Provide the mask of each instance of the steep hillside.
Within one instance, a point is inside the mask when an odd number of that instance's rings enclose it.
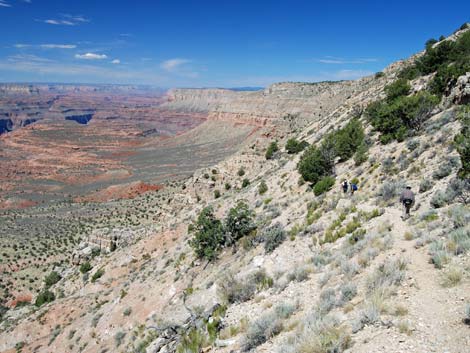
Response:
[[[448,40],[429,44],[427,50],[408,60],[393,64],[381,73],[352,82],[311,84],[294,83],[278,84],[259,92],[236,92],[221,90],[173,90],[163,108],[169,111],[204,112],[210,118],[196,129],[209,128],[208,135],[217,136],[217,120],[256,122],[257,132],[241,149],[223,161],[197,171],[157,204],[161,211],[151,222],[131,231],[114,228],[95,230],[78,248],[71,264],[58,266],[46,278],[42,292],[5,313],[0,328],[0,352],[244,352],[314,353],[343,352],[467,352],[470,345],[470,209],[469,153],[470,109],[466,104],[470,95],[469,69],[470,33],[465,26]],[[410,218],[405,217],[399,196],[408,184],[416,196]],[[355,193],[342,191],[343,179],[359,187]],[[152,202],[142,196],[136,209],[141,210]]]

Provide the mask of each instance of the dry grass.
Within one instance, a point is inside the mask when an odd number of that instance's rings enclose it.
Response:
[[[453,266],[452,266],[443,272],[441,284],[444,287],[453,287],[459,284],[461,281],[463,277],[463,272],[460,268]]]

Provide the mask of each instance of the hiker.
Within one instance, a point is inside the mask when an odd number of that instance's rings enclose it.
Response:
[[[346,194],[348,190],[348,183],[345,179],[342,184],[342,188],[344,193]]]
[[[405,214],[402,218],[408,218],[410,215],[410,210],[415,201],[415,196],[411,189],[411,186],[406,186],[406,188],[402,193],[400,197],[400,201],[404,206],[405,210]]]
[[[354,183],[351,183],[350,181],[351,195],[354,195],[354,192],[358,190],[358,186]]]

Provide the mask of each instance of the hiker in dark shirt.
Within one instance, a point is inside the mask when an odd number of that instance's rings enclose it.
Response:
[[[348,183],[345,179],[342,184],[342,188],[344,193],[346,194],[348,190]]]
[[[415,201],[415,196],[411,189],[411,186],[407,186],[405,190],[402,193],[400,197],[400,201],[404,206],[405,210],[405,214],[403,218],[408,218],[410,215],[410,210],[413,205],[414,205]]]

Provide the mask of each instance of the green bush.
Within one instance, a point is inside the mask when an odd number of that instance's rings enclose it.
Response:
[[[304,180],[315,184],[323,178],[323,177],[331,174],[334,164],[332,160],[323,154],[321,150],[314,146],[310,146],[304,153],[301,158],[297,166],[299,172],[302,176]]]
[[[406,96],[410,93],[411,87],[407,80],[405,79],[399,79],[397,80],[391,84],[385,87],[384,90],[387,96],[387,102],[391,102],[397,98],[402,96]]]
[[[105,272],[104,269],[100,268],[102,269],[98,269],[93,275],[91,279],[92,284],[93,283],[104,275]]]
[[[225,242],[225,237],[224,235],[225,231],[222,222],[214,216],[212,207],[206,207],[200,213],[197,220],[193,225],[192,230],[194,232],[194,236],[190,243],[194,250],[198,258],[204,258],[210,261],[214,260],[217,256],[218,251],[222,248]]]
[[[46,287],[49,287],[57,283],[61,278],[61,277],[56,271],[52,271],[49,275],[45,277],[45,283]]]
[[[226,182],[224,186],[226,190],[230,190],[231,188],[231,184],[227,182]]]
[[[276,141],[272,141],[274,142],[271,142],[267,149],[265,156],[267,160],[269,160],[273,158],[275,151],[276,153],[279,149]]]
[[[420,92],[411,96],[402,96],[396,97],[391,103],[387,100],[381,100],[370,103],[366,109],[366,115],[374,128],[381,133],[380,139],[383,144],[388,143],[395,139],[399,141],[403,141],[407,137],[420,130],[424,122],[428,119],[433,108],[439,102],[438,98],[427,92]]]
[[[50,291],[46,289],[41,292],[40,292],[35,301],[35,305],[38,307],[42,306],[44,304],[51,302],[55,300],[55,294]]]
[[[261,182],[258,187],[258,191],[260,195],[261,195],[265,194],[268,190],[268,187],[266,183],[264,182],[266,181],[261,181]]]
[[[92,267],[90,263],[90,262],[87,261],[82,264],[81,264],[80,268],[80,272],[84,274],[88,272],[92,269]]]
[[[240,167],[237,173],[240,177],[245,175],[245,171],[243,167]]]
[[[327,176],[315,184],[315,185],[313,189],[315,195],[318,196],[328,191],[332,188],[335,183],[335,179],[333,177]]]
[[[412,65],[404,69],[400,72],[399,77],[409,79],[413,79],[422,75],[426,75],[437,72],[430,84],[430,91],[434,94],[440,96],[450,91],[456,82],[457,78],[470,70],[470,32],[466,32],[459,37],[456,41],[442,41],[434,47],[435,40],[427,42],[425,54],[421,57]]]
[[[242,188],[244,188],[250,185],[250,183],[249,179],[245,178],[244,180],[243,178],[242,184]]]
[[[256,227],[254,221],[254,213],[245,202],[239,201],[236,207],[230,209],[227,216],[225,220],[225,225],[226,245],[230,245],[234,243],[241,238],[250,234]]]
[[[219,190],[214,190],[214,197],[215,199],[220,198],[221,194]]]
[[[458,116],[462,126],[460,133],[455,137],[454,142],[457,150],[460,155],[461,167],[458,173],[459,178],[464,179],[470,179],[470,105],[462,107],[462,108]]]
[[[300,152],[304,150],[309,144],[305,141],[299,141],[294,138],[290,138],[287,142],[285,147],[286,151],[290,154],[295,154]]]
[[[319,148],[311,146],[304,152],[297,166],[298,171],[302,176],[304,180],[315,184],[325,177],[332,174],[335,159],[339,157],[341,161],[345,161],[352,157],[356,152],[362,148],[361,154],[366,154],[366,147],[364,143],[365,134],[361,123],[357,118],[353,118],[342,128],[334,131],[325,136]],[[358,160],[366,158],[364,155],[359,155]]]
[[[340,161],[345,161],[352,157],[359,147],[364,143],[364,139],[365,135],[361,122],[356,118],[349,121],[343,128],[336,131],[326,137],[326,139],[331,139],[335,144],[335,156],[340,157]]]
[[[264,240],[264,246],[267,253],[274,251],[286,238],[286,233],[284,229],[280,223],[277,223],[265,229],[260,237]]]

